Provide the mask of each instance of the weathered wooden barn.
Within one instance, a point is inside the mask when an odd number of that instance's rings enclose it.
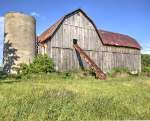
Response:
[[[56,70],[60,68],[62,70],[72,69],[78,67],[82,67],[85,69],[89,69],[91,68],[89,64],[87,62],[73,46],[73,39],[77,39],[78,46],[94,61],[101,70],[106,71],[112,71],[114,66],[115,67],[129,67],[130,70],[141,70],[141,56],[140,51],[141,47],[136,40],[126,35],[110,32],[97,29],[97,28],[94,23],[83,10],[79,8],[79,9],[76,10],[64,16],[53,25],[37,37],[38,49],[38,53],[42,53],[42,54],[46,53],[49,57],[54,58],[54,62],[56,63],[56,67],[55,68]]]

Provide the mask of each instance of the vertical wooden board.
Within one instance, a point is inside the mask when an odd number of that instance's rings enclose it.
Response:
[[[52,48],[52,57],[54,61],[54,63],[56,63],[55,52],[55,48]],[[56,69],[56,65],[55,68],[53,69]]]
[[[63,48],[67,48],[66,41],[67,43],[67,35],[66,37],[67,33],[66,30],[67,32],[66,27],[66,26],[67,25],[63,24]]]
[[[79,35],[80,31],[79,27],[75,27],[76,38],[78,41],[79,43],[79,37],[80,33]]]
[[[108,71],[111,71],[111,53],[109,51],[108,60]]]
[[[69,65],[69,69],[72,70],[72,64],[71,53],[71,49],[68,49],[68,55]]]
[[[106,61],[105,52],[103,52],[103,71],[106,71]]]
[[[74,54],[75,66],[77,69],[79,67],[78,54],[77,50],[75,48],[74,50]]]
[[[115,69],[118,65],[117,64],[117,52],[113,53],[115,54]]]
[[[70,34],[70,26],[67,26],[67,27],[66,31],[67,29],[66,34],[66,43],[64,44],[68,45],[65,47],[70,48],[71,47]]]
[[[60,69],[63,70],[63,48],[60,48]]]
[[[83,28],[79,28],[79,37],[78,44],[81,49],[83,49],[84,45],[84,29]]]
[[[78,26],[79,28],[80,24],[80,12],[78,12],[75,17],[75,26]]]
[[[62,49],[63,57],[62,69],[63,71],[66,70],[66,56],[65,49]]]
[[[141,71],[141,53],[139,56],[139,71]]]
[[[68,71],[71,67],[69,66],[71,66],[70,55],[70,49],[67,49],[67,53],[66,51],[67,55],[66,54],[67,58],[67,69]]]
[[[54,32],[55,40],[55,41],[54,44],[55,42],[55,47],[58,47],[58,35],[59,37],[58,32],[58,28],[57,31]]]
[[[58,70],[58,66],[59,64],[58,60],[59,56],[58,52],[58,48],[55,48],[56,53],[55,51],[56,64],[56,70]]]
[[[94,50],[93,45],[94,47],[94,41],[95,41],[93,37],[94,37],[93,32],[93,30],[89,30],[90,34],[89,32],[90,36],[90,50]]]
[[[68,22],[67,21],[68,17],[69,16],[65,17],[65,19],[63,23],[63,24],[67,24]]]
[[[103,69],[105,72],[107,67],[106,66],[107,63],[106,60],[106,52],[103,52]]]
[[[95,54],[96,64],[99,68],[99,62],[98,59],[99,61],[98,51],[95,51]]]
[[[80,13],[80,27],[83,28],[84,28],[84,24],[83,15],[84,14]]]
[[[72,71],[75,67],[75,61],[74,57],[75,53],[74,52],[74,48],[72,51],[72,56],[71,54],[72,60]]]
[[[97,66],[100,67],[100,62],[99,55],[99,51],[96,51],[96,53],[97,57],[96,55]]]
[[[72,25],[73,13],[69,15],[69,25],[71,26]]]
[[[72,53],[73,66],[73,69],[76,68],[76,62],[75,55],[76,57],[75,49],[75,47],[72,51],[73,55]]]
[[[87,49],[86,53],[89,58],[90,58],[90,53]],[[88,62],[87,62],[86,66],[87,64],[87,69],[90,69],[90,66]]]
[[[123,55],[124,54],[120,53],[121,59],[120,60],[121,62],[120,63],[122,67],[124,66],[123,61]]]
[[[92,61],[92,51],[90,49],[89,54],[89,56]],[[89,66],[90,69],[93,69],[91,68],[93,67]]]
[[[74,37],[74,26],[70,26],[70,48],[73,49],[73,39],[77,39]]]
[[[58,69],[61,69],[61,48],[58,48]]]
[[[57,45],[56,43],[57,46],[55,47],[63,47],[61,46],[62,42],[62,26],[60,26],[57,32],[56,31],[57,34],[57,38],[56,36]]]
[[[119,59],[119,54],[118,51],[116,56],[117,58],[117,67],[119,67],[119,61],[120,57]],[[118,49],[118,48],[117,47],[117,49]]]
[[[88,33],[87,31],[88,35],[88,50],[92,50],[91,49],[90,43],[92,42],[90,42],[91,34],[90,32],[92,31],[87,29]]]
[[[54,47],[55,47],[55,42],[54,44],[55,40],[55,36],[53,34],[51,37],[51,46]]]
[[[111,60],[111,71],[113,71],[114,65],[114,53],[112,51]]]
[[[131,54],[130,57],[130,67],[132,71],[133,69],[133,54]]]
[[[67,25],[70,25],[70,15],[68,15],[67,18]]]
[[[96,33],[93,29],[92,34],[93,37],[91,38],[93,38],[92,43],[92,50],[96,51],[96,45],[97,47],[96,42]]]
[[[87,31],[88,33],[87,29],[84,29],[84,50],[87,50],[88,48],[88,34]]]
[[[95,57],[95,51],[92,50],[92,58],[91,58],[94,63],[96,64]]]

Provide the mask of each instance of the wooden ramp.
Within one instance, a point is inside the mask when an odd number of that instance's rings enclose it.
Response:
[[[106,79],[106,74],[104,74],[98,66],[90,59],[87,55],[78,45],[73,43],[73,45],[77,50],[83,57],[84,59],[85,57],[85,59],[89,64],[96,72],[98,75],[100,79]]]

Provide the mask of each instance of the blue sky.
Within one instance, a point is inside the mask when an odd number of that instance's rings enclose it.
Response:
[[[141,53],[146,54],[150,54],[150,0],[0,0],[0,53],[0,57],[2,60],[3,56],[4,26],[4,15],[8,12],[22,12],[29,15],[33,16],[36,20],[36,34],[39,35],[66,14],[71,12],[76,9],[80,7],[94,22],[98,29],[114,32],[127,35],[137,40],[138,42],[142,47]],[[2,63],[0,60],[0,66]]]

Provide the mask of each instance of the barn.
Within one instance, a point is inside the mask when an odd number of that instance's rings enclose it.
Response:
[[[80,8],[76,10],[69,13],[65,15],[59,20],[49,28],[40,35],[37,37],[36,41],[38,46],[37,47],[37,53],[48,54],[49,57],[54,58],[54,63],[55,61],[56,65],[55,69],[66,70],[71,69],[71,70],[77,67],[80,67],[86,69],[91,69],[91,67],[87,61],[77,49],[73,45],[73,41],[76,40],[77,44],[99,68],[103,71],[112,71],[114,67],[129,67],[130,70],[141,70],[141,56],[140,49],[142,48],[136,40],[126,35],[111,32],[97,29],[97,28],[94,23],[86,13]]]

